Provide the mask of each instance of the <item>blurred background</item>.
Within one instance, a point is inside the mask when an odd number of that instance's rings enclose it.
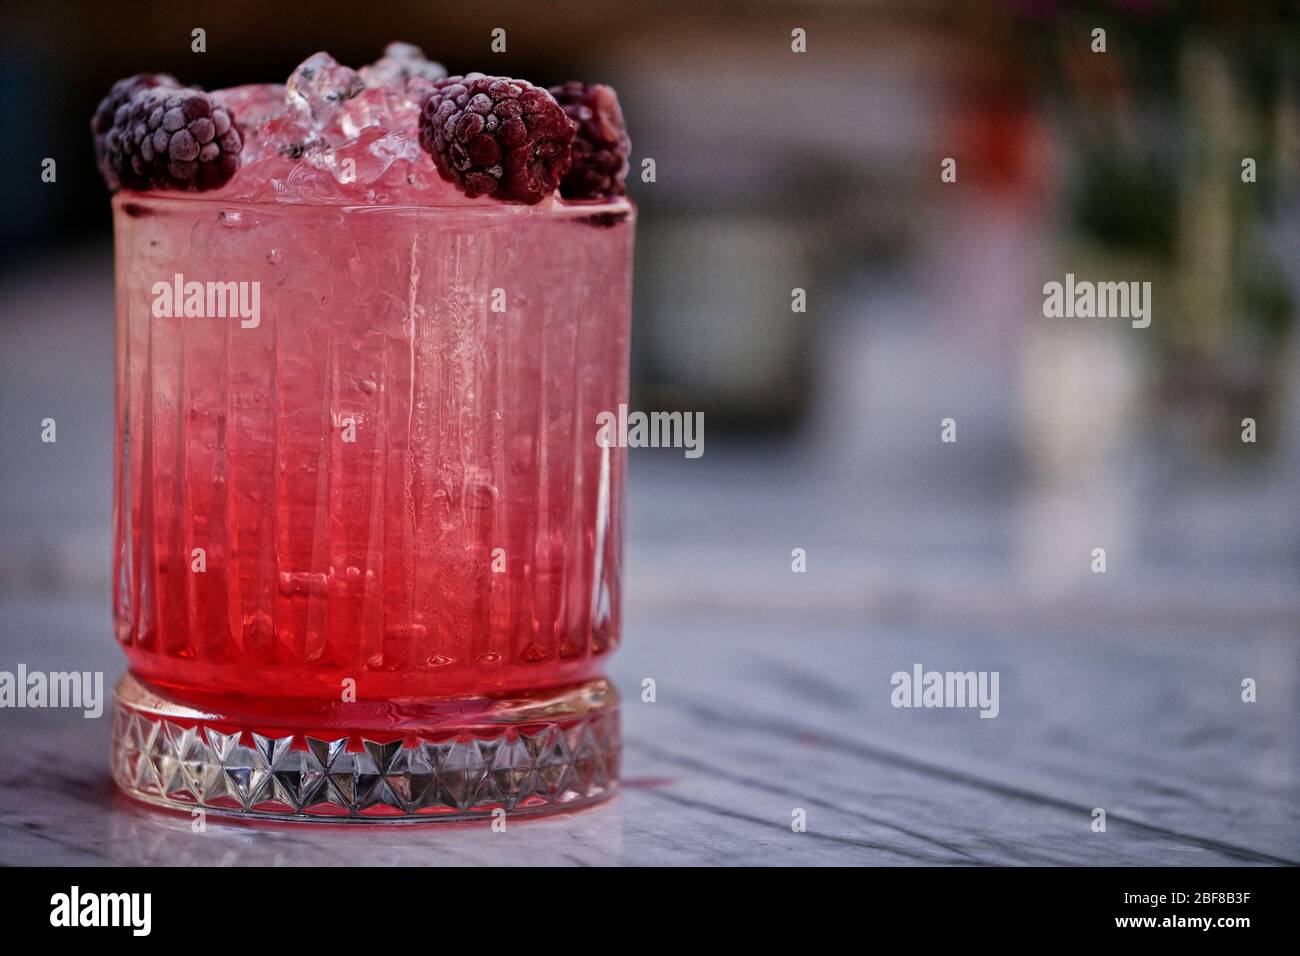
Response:
[[[113,79],[143,70],[167,71],[206,88],[281,79],[317,48],[359,67],[396,37],[416,43],[455,72],[479,68],[551,84],[574,76],[611,82],[620,91],[633,139],[632,195],[639,205],[633,407],[705,412],[706,456],[692,461],[669,449],[633,452],[629,600],[859,608],[886,620],[1144,620],[1182,627],[1257,626],[1294,633],[1300,620],[1300,410],[1295,323],[1300,235],[1300,33],[1294,4],[1120,0],[1108,2],[762,2],[387,4],[360,12],[350,1],[274,7],[240,0],[121,8],[54,1],[7,10],[0,57],[0,97],[14,166],[0,182],[0,384],[7,446],[0,483],[0,590],[106,595],[111,433],[111,253],[107,197],[93,164],[87,120]],[[1153,282],[1154,322],[1141,331],[1122,321],[1043,318],[1042,284],[1064,276]],[[33,420],[58,419],[58,446],[38,446]],[[806,549],[813,572],[791,584],[790,551]],[[1091,548],[1107,547],[1108,574],[1089,574]],[[494,26],[508,28],[507,53],[487,52]],[[190,29],[207,30],[207,53],[190,52]],[[940,443],[940,421],[955,418],[958,442]],[[57,182],[40,181],[42,158],[57,159]],[[656,160],[654,184],[635,176],[644,157]],[[807,30],[807,53],[791,52],[793,28]],[[1257,420],[1257,443],[1239,440],[1245,417]],[[807,312],[791,311],[791,289],[806,289]],[[1242,159],[1254,159],[1258,181],[1242,183]],[[941,182],[943,159],[956,160],[956,182]],[[1106,53],[1092,53],[1094,28],[1106,30]]]

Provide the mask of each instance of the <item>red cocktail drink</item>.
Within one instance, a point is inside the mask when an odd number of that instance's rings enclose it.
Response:
[[[624,198],[572,202],[553,195],[531,205],[467,197],[442,180],[402,128],[416,104],[379,84],[349,99],[327,121],[356,134],[307,158],[269,142],[323,121],[299,110],[276,112],[244,128],[245,165],[227,186],[206,192],[122,191],[114,198],[117,274],[117,450],[115,514],[115,623],[132,671],[118,690],[113,772],[124,789],[153,801],[272,816],[420,819],[548,809],[600,799],[616,785],[619,743],[615,694],[601,673],[619,634],[625,451],[597,443],[597,415],[627,401],[633,210]],[[281,88],[242,88],[225,94],[231,103],[277,103]]]

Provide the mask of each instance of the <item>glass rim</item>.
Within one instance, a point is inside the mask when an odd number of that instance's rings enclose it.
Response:
[[[209,206],[220,212],[227,209],[248,210],[286,215],[295,213],[332,211],[360,214],[378,212],[459,216],[478,218],[515,218],[580,219],[596,216],[617,216],[609,224],[636,220],[636,204],[627,196],[589,200],[570,200],[555,196],[536,204],[508,203],[486,197],[457,203],[367,202],[315,201],[293,202],[270,200],[257,200],[174,190],[136,191],[122,188],[111,195],[111,206],[114,214],[132,215],[131,206],[158,209]]]

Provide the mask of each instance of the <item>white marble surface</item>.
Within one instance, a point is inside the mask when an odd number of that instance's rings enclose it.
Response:
[[[105,768],[108,723],[63,711],[9,711],[0,743],[0,864],[574,864],[1234,864],[1300,862],[1300,750],[1297,745],[1297,649],[1291,640],[1172,635],[1160,640],[1119,635],[1086,641],[1032,635],[879,628],[850,614],[708,613],[634,608],[613,672],[627,693],[625,786],[616,801],[588,812],[509,825],[503,834],[482,825],[373,828],[233,825],[210,819],[206,833],[192,833],[188,818],[141,808],[114,792]],[[56,666],[73,646],[86,666],[117,666],[99,602],[10,601],[2,607],[11,658],[14,633],[26,637],[30,667]],[[1001,672],[1001,715],[989,721],[970,711],[895,710],[888,703],[889,674],[917,660],[935,667],[971,666],[972,659]],[[1234,689],[1240,673],[1263,674],[1261,702],[1241,704]],[[657,680],[657,702],[642,703],[633,691],[647,675]],[[1090,811],[1100,805],[1110,814],[1106,834],[1092,833]],[[792,809],[807,811],[808,832],[791,831]],[[85,657],[85,636],[98,631],[102,652]]]

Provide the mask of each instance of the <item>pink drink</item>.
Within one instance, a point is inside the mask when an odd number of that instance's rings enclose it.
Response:
[[[597,415],[627,401],[633,211],[627,201],[572,203],[554,197],[532,206],[468,199],[442,181],[391,118],[411,105],[391,90],[366,90],[382,108],[373,126],[304,162],[266,147],[280,117],[248,129],[245,149],[264,154],[213,193],[121,192],[116,198],[118,433],[115,514],[115,622],[132,671],[120,689],[114,772],[124,788],[148,800],[283,816],[415,817],[545,809],[600,799],[617,783],[617,699],[600,674],[619,634],[625,451],[596,443]],[[227,95],[276,103],[279,88],[242,88]]]

